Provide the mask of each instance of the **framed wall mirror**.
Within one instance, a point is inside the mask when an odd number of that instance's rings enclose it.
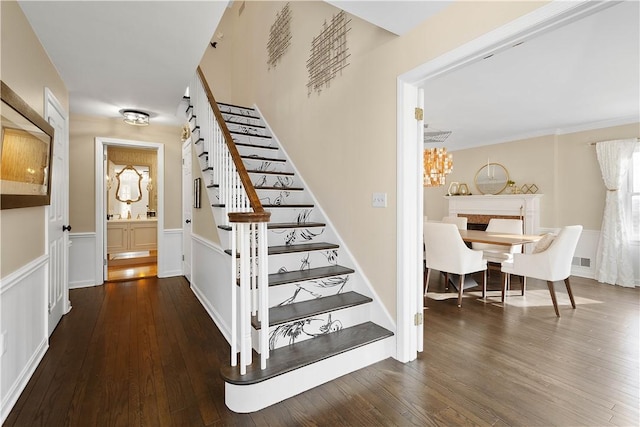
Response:
[[[130,165],[126,165],[121,171],[116,174],[117,187],[116,192],[116,199],[121,202],[129,204],[137,202],[142,199],[142,190],[141,185],[143,177],[141,173],[134,167]]]
[[[51,164],[53,145],[54,129],[34,110],[3,82],[1,82],[1,104],[0,175],[0,209],[6,209],[39,206],[50,204],[51,185]]]
[[[474,179],[476,187],[481,194],[486,194],[495,195],[501,193],[507,186],[509,179],[508,173],[505,167],[497,163],[486,163],[476,174]]]

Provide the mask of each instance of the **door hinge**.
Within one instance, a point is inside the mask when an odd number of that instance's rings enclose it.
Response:
[[[414,316],[414,325],[417,326],[422,325],[423,323],[423,314],[421,313],[416,313]]]
[[[103,266],[107,266],[107,259],[103,259]]]
[[[424,116],[424,112],[422,108],[416,107],[415,110],[415,119],[419,121],[422,121]]]
[[[182,261],[186,260],[185,259],[184,255],[182,255]]]
[[[52,306],[50,302],[48,305],[48,314],[51,314],[52,308]]]

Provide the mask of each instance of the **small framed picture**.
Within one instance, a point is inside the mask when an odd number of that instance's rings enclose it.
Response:
[[[194,180],[193,195],[193,207],[196,208],[201,208],[201,178],[195,178]]]

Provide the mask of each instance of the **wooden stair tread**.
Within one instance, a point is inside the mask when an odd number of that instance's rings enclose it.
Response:
[[[343,293],[301,302],[269,308],[269,326],[274,326],[306,318],[311,316],[318,315],[367,303],[372,302],[371,298],[352,291]],[[256,315],[252,319],[252,326],[256,329],[260,329],[261,325]]]
[[[274,286],[317,279],[355,273],[353,269],[338,265],[333,266],[327,266],[281,273],[275,273],[269,274],[269,286]]]
[[[267,208],[271,209],[276,208],[312,208],[315,206],[312,204],[295,204],[279,205],[267,204],[263,204],[263,208]],[[213,208],[214,207],[224,208],[226,204],[212,204]]]
[[[290,172],[283,172],[271,171],[251,170],[247,170],[248,173],[260,174],[275,175],[294,176],[295,174],[296,173]]]
[[[315,243],[309,243],[288,245],[270,246],[268,248],[268,255],[276,255],[301,252],[314,251],[327,250],[338,249],[340,245],[329,243],[317,242]],[[231,256],[231,250],[227,248],[224,252]]]
[[[234,141],[236,146],[240,146],[245,147],[260,149],[275,150],[279,150],[279,147],[270,146],[266,146],[257,144],[251,144],[247,143],[237,142]]]
[[[221,374],[225,382],[238,385],[246,385],[255,384],[312,364],[317,362],[359,347],[393,336],[392,332],[372,322],[364,323],[283,347],[271,350],[266,369],[260,369],[260,361],[258,357],[254,358],[253,363],[247,367],[246,375],[240,375],[239,367],[225,366],[221,367]]]
[[[239,156],[243,159],[250,160],[264,161],[277,162],[286,162],[286,159],[272,158],[260,156],[246,155],[243,155]]]
[[[276,229],[299,228],[306,228],[325,227],[326,225],[325,223],[315,222],[297,223],[299,222],[288,222],[286,223],[269,223],[267,226],[268,229]],[[222,225],[217,227],[226,231],[231,231],[231,226]]]

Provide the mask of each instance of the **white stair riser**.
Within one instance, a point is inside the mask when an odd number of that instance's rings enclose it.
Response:
[[[294,271],[339,264],[339,249],[333,250],[326,250],[294,253],[274,255],[269,255],[269,274],[287,271]]]
[[[332,312],[313,316],[300,320],[276,326],[269,327],[269,343],[270,349],[280,348],[295,343],[311,339],[318,335],[334,332],[340,329],[345,328],[366,322],[369,317],[369,304],[361,304],[361,305],[350,307]],[[258,331],[252,328],[252,340],[253,348],[258,352]]]
[[[263,205],[280,205],[303,204],[310,204],[311,202],[310,197],[303,191],[292,191],[285,189],[280,189],[276,190],[257,190],[258,197]]]
[[[353,290],[354,274],[343,275],[313,280],[270,287],[269,292],[269,304],[271,308],[279,305],[307,301],[321,297],[330,296]]]
[[[231,113],[238,114],[246,116],[258,116],[257,112],[250,108],[235,106],[230,105],[218,104],[218,107],[221,113]]]
[[[251,126],[251,124],[241,124],[233,122],[227,122],[227,127],[231,133],[233,139],[238,136],[238,132],[241,133],[254,135],[267,136],[271,136],[266,128],[255,126]],[[270,138],[266,138],[263,140],[270,142],[273,140]]]
[[[331,240],[327,240],[326,227],[311,227],[309,228],[299,228],[277,229],[268,230],[267,238],[268,238],[268,246],[278,246],[290,244],[295,244],[319,242],[327,241],[331,243]]]
[[[225,120],[239,123],[251,126],[252,125],[264,126],[264,122],[260,119],[253,118],[245,116],[236,115],[234,114],[230,114],[222,112],[222,114]]]
[[[281,207],[264,209],[271,213],[270,222],[274,223],[295,222],[304,222],[299,220],[302,218],[308,222],[320,222],[323,220],[318,213],[312,208],[292,208],[284,206]]]

